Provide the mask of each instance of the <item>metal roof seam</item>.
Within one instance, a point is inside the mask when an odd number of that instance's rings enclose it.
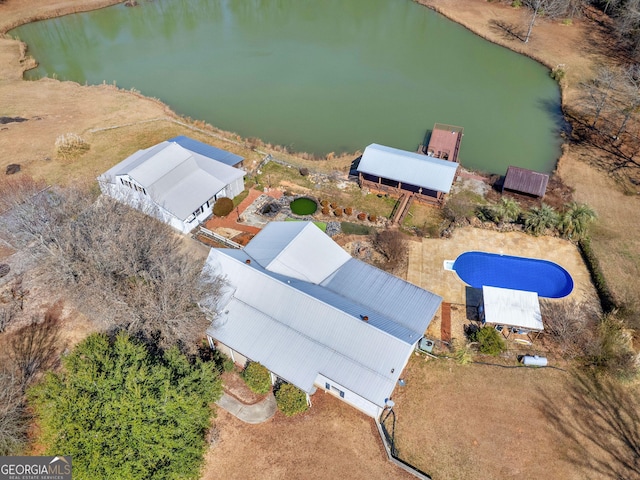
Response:
[[[248,265],[231,256],[226,256],[246,268],[252,268],[260,274],[268,278],[281,284],[287,288],[291,289],[326,306],[360,323],[366,323],[367,327],[375,329],[385,335],[397,341],[410,345],[411,344],[386,331],[377,327],[369,322],[365,322],[360,318],[354,316],[345,311],[310,294],[304,291],[294,287],[291,283],[286,283],[279,280],[273,275],[279,275],[285,277],[285,275],[270,272],[263,268],[259,267],[259,263],[255,262],[258,266],[254,265],[254,260]],[[224,253],[223,251],[228,249],[218,249],[219,252]],[[303,281],[291,278],[295,285],[295,281]],[[322,288],[326,288],[319,285],[318,286]],[[346,297],[341,297],[347,299]]]
[[[258,312],[287,329],[297,333],[302,337],[336,354],[341,357],[350,361],[366,370],[371,372],[377,376],[386,380],[390,380],[390,378],[382,374],[374,369],[347,355],[331,347],[296,329],[285,323],[280,321],[272,316],[258,310],[248,303],[235,297],[233,297],[237,302],[241,303],[250,309]]]

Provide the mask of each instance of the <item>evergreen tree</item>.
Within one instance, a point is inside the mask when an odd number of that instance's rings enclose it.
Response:
[[[211,414],[210,403],[221,396],[221,383],[213,363],[197,360],[192,363],[174,347],[161,356],[153,356],[147,348],[122,332],[111,342],[106,335],[94,334],[77,346],[72,353],[63,359],[64,371],[60,374],[48,373],[44,380],[29,391],[29,397],[39,418],[47,453],[72,455],[74,478],[81,479],[193,479],[198,478]]]

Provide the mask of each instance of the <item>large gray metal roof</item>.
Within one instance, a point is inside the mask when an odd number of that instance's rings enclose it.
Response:
[[[327,281],[327,285],[319,285],[266,269],[254,258],[250,257],[247,246],[244,250],[212,249],[206,264],[225,276],[230,288],[220,314],[208,331],[211,336],[255,361],[259,361],[271,371],[309,392],[318,374],[324,375],[378,405],[384,407],[384,400],[389,397],[416,343],[424,333],[441,301],[438,296],[409,284],[398,278],[352,259],[344,263]],[[290,222],[272,222],[271,233],[276,239],[279,228],[288,231]],[[346,293],[342,288],[350,280],[365,286],[351,285],[353,292]],[[360,275],[376,277],[372,282]],[[394,302],[399,310],[397,314],[392,310]],[[404,315],[414,317],[395,320]],[[348,270],[341,276],[343,267]],[[388,291],[382,288],[386,283]]]
[[[350,259],[350,255],[346,252],[315,225],[309,222],[271,222],[245,247],[245,251],[265,268],[270,271],[313,283],[319,283]]]
[[[360,172],[445,193],[450,191],[458,167],[457,163],[420,154],[397,149],[377,144],[371,144],[365,149],[357,169]]]
[[[188,150],[175,143],[163,142],[144,150],[140,150],[118,164],[101,176],[102,179],[113,182],[117,176],[128,175],[146,189],[153,201],[181,219],[185,219],[227,185],[244,176],[245,172],[194,152]]]

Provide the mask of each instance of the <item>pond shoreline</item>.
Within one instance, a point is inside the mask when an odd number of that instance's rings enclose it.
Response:
[[[92,0],[85,1],[80,4],[71,3],[67,0],[61,0],[54,5],[34,13],[30,12],[21,18],[5,19],[5,22],[0,23],[0,31],[6,32],[10,28],[14,28],[19,25],[48,18],[52,18],[68,14],[95,10],[122,3],[116,0]],[[230,139],[239,140],[249,148],[279,152],[290,154],[294,157],[310,160],[322,161],[335,156],[331,154],[326,156],[307,153],[306,151],[288,150],[286,146],[272,144],[261,139],[251,138],[244,138],[232,131],[224,131],[213,125],[212,129],[218,133]],[[498,43],[485,35],[478,35],[477,31],[467,24],[458,21],[437,5],[432,5],[433,2],[416,1],[421,5],[433,10],[451,20],[458,23],[471,32],[493,43]],[[22,44],[21,50],[25,59],[19,63],[23,73],[36,66],[36,62],[29,57],[26,45]],[[176,117],[189,118],[175,112],[163,101],[153,98],[152,100],[162,103],[167,111]],[[474,171],[488,175],[492,173],[487,168],[473,168],[465,167],[470,171]],[[356,156],[360,153],[358,149],[353,152],[342,153],[337,156],[343,158]],[[560,109],[564,101],[563,88],[560,88],[561,102]],[[558,159],[557,157],[553,159],[553,169],[557,168]],[[148,98],[138,92],[131,92],[140,97]],[[536,61],[544,65],[538,58],[530,57]],[[130,91],[119,89],[126,93]],[[19,3],[14,0],[10,3]]]

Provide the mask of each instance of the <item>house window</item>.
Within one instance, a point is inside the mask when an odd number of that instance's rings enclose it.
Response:
[[[344,398],[345,396],[345,392],[341,390],[334,386],[332,386],[331,389],[331,391],[338,393],[341,398]]]
[[[331,388],[330,384],[326,382],[325,384],[325,388],[328,390],[332,389]]]
[[[196,216],[203,212],[203,206],[201,206],[192,214],[195,216]]]

